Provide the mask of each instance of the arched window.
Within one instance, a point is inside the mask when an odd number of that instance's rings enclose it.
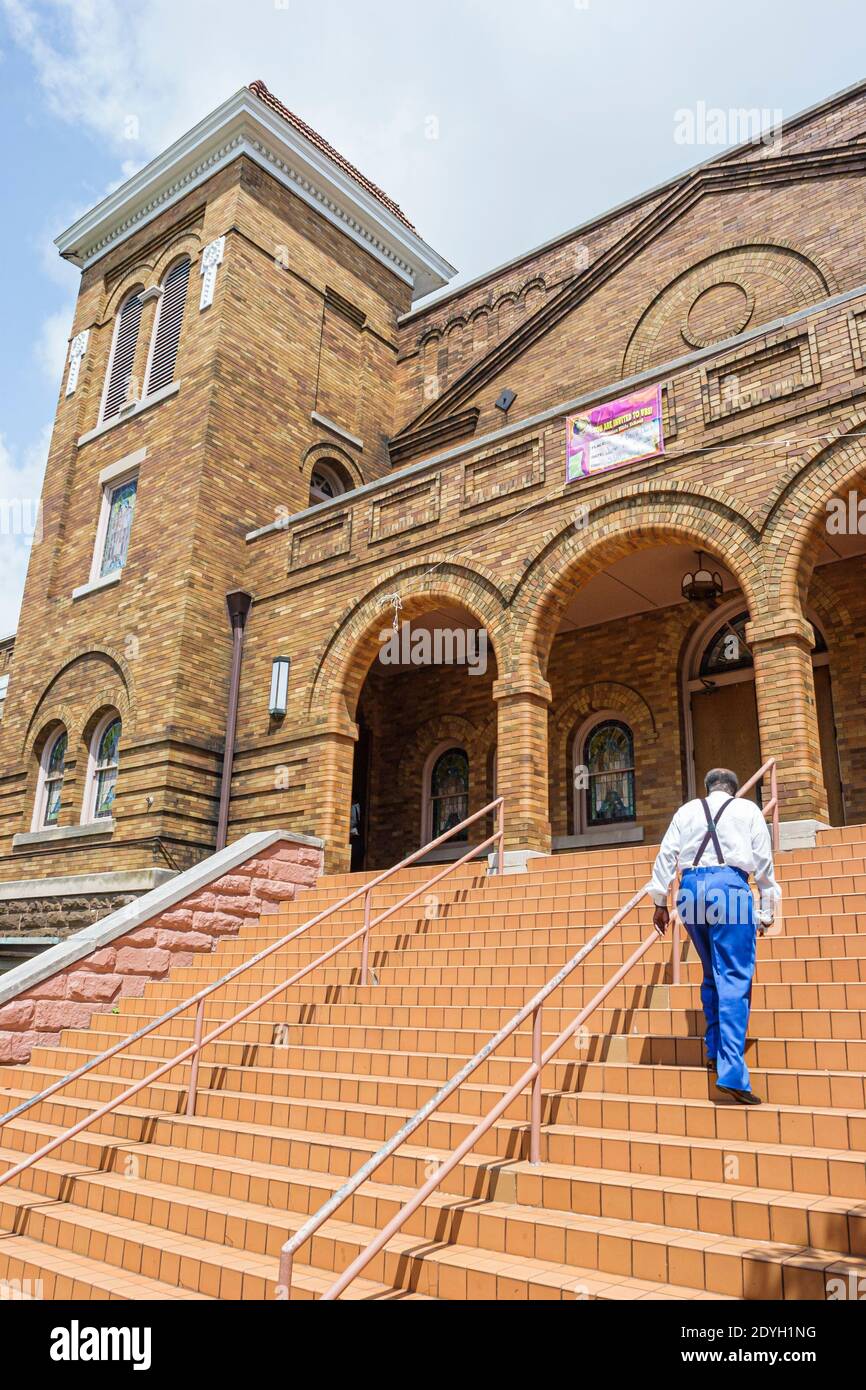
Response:
[[[68,739],[66,729],[61,729],[47,740],[40,763],[40,769],[33,826],[35,830],[57,827],[59,821]]]
[[[431,812],[430,817],[430,839],[435,839],[467,818],[469,814],[469,761],[466,753],[461,747],[452,747],[441,753],[436,759],[431,772],[429,796]],[[453,843],[468,840],[468,828],[451,838]]]
[[[124,301],[116,317],[114,336],[108,366],[101,418],[106,421],[116,416],[127,402],[132,378],[142,312],[142,300],[140,291],[134,291]]]
[[[746,642],[746,627],[750,620],[750,612],[744,611],[724,621],[706,644],[700,663],[698,675],[705,678],[753,668],[754,663],[752,654]],[[827,652],[825,639],[820,631],[812,624],[814,636],[813,657]]]
[[[584,743],[583,762],[587,775],[586,798],[586,823],[589,828],[633,822],[636,818],[634,741],[632,732],[628,725],[619,720],[609,719],[598,724],[588,732]]]
[[[745,630],[750,618],[748,610],[730,618],[721,626],[706,646],[700,666],[699,675],[705,677],[740,670],[750,669],[753,665],[753,659],[745,639]]]
[[[331,460],[322,459],[314,465],[311,476],[310,493],[310,505],[314,506],[343,494],[351,489],[351,484],[340,466]]]
[[[190,260],[186,257],[174,263],[164,278],[154,326],[145,390],[145,395],[150,395],[173,382],[177,355],[184,315],[190,272]]]
[[[110,818],[113,814],[114,802],[119,763],[118,749],[122,728],[120,717],[110,714],[98,724],[91,745],[87,793],[85,799],[83,820],[88,823],[98,820]]]

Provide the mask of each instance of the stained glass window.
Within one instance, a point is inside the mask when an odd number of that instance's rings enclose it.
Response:
[[[131,479],[112,489],[108,504],[108,518],[100,574],[100,578],[113,573],[123,568],[126,560],[134,512],[137,489],[137,479]]]
[[[314,505],[343,494],[347,491],[349,486],[335,465],[323,460],[314,467],[311,477],[310,505]]]
[[[112,816],[118,770],[118,747],[122,729],[121,720],[118,718],[109,723],[100,737],[96,751],[95,772],[94,819],[106,818]]]
[[[753,664],[753,658],[745,640],[745,628],[750,619],[749,612],[744,612],[732,618],[720,628],[707,647],[700,668],[700,676],[707,676],[751,668]]]
[[[754,663],[752,654],[747,645],[745,631],[750,619],[749,612],[743,612],[726,621],[707,645],[700,667],[699,675],[704,677],[751,669]],[[813,655],[827,652],[826,643],[820,631],[813,627],[814,638]]]
[[[584,762],[588,775],[586,798],[588,828],[634,821],[636,813],[635,798],[634,747],[632,732],[626,724],[618,721],[606,721],[590,731],[584,746]]]
[[[68,740],[66,732],[64,731],[55,737],[50,749],[45,767],[43,798],[44,810],[42,824],[46,828],[58,825],[61,806],[61,796],[64,777],[66,752]]]
[[[437,838],[468,817],[469,767],[468,757],[462,749],[455,747],[444,752],[437,760],[434,766],[431,779],[432,829],[432,838]],[[453,842],[466,841],[469,837],[466,829],[451,838]]]

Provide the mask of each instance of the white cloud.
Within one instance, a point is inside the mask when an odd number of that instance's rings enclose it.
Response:
[[[70,327],[73,321],[74,301],[44,319],[34,345],[34,355],[38,364],[47,377],[58,389],[66,361]]]
[[[18,457],[0,433],[0,637],[16,630],[28,563],[33,542],[39,536],[39,504],[45,467],[51,435],[51,426],[45,425],[36,440]]]

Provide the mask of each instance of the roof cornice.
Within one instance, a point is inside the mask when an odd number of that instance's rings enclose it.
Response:
[[[55,239],[61,255],[85,269],[241,155],[250,158],[413,288],[413,300],[445,285],[457,271],[446,260],[314,144],[245,87],[241,89]]]
[[[537,245],[519,252],[505,261],[480,273],[409,311],[398,319],[400,326],[418,320],[426,313],[435,311],[451,300],[477,288],[577,237],[596,229],[653,199],[669,194],[673,189],[699,172],[727,162],[737,160],[761,150],[765,143],[762,135],[758,135],[709,157],[566,230],[556,234]],[[865,78],[788,117],[774,134],[774,144],[819,115],[827,114],[866,93]]]
[[[702,198],[715,192],[734,193],[749,187],[801,182],[810,178],[866,173],[866,144],[820,149],[807,153],[733,164],[700,166],[692,175],[673,184],[669,196],[651,206],[650,211],[600,254],[597,260],[565,282],[560,290],[484,354],[466,368],[431,404],[427,405],[396,432],[395,442],[453,413],[456,409],[472,401],[477,392],[534,344],[665,232]]]

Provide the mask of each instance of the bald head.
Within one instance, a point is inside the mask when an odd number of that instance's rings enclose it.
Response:
[[[706,791],[709,795],[714,791],[723,791],[735,797],[739,789],[739,781],[737,775],[729,769],[717,768],[707,773],[705,780]]]

